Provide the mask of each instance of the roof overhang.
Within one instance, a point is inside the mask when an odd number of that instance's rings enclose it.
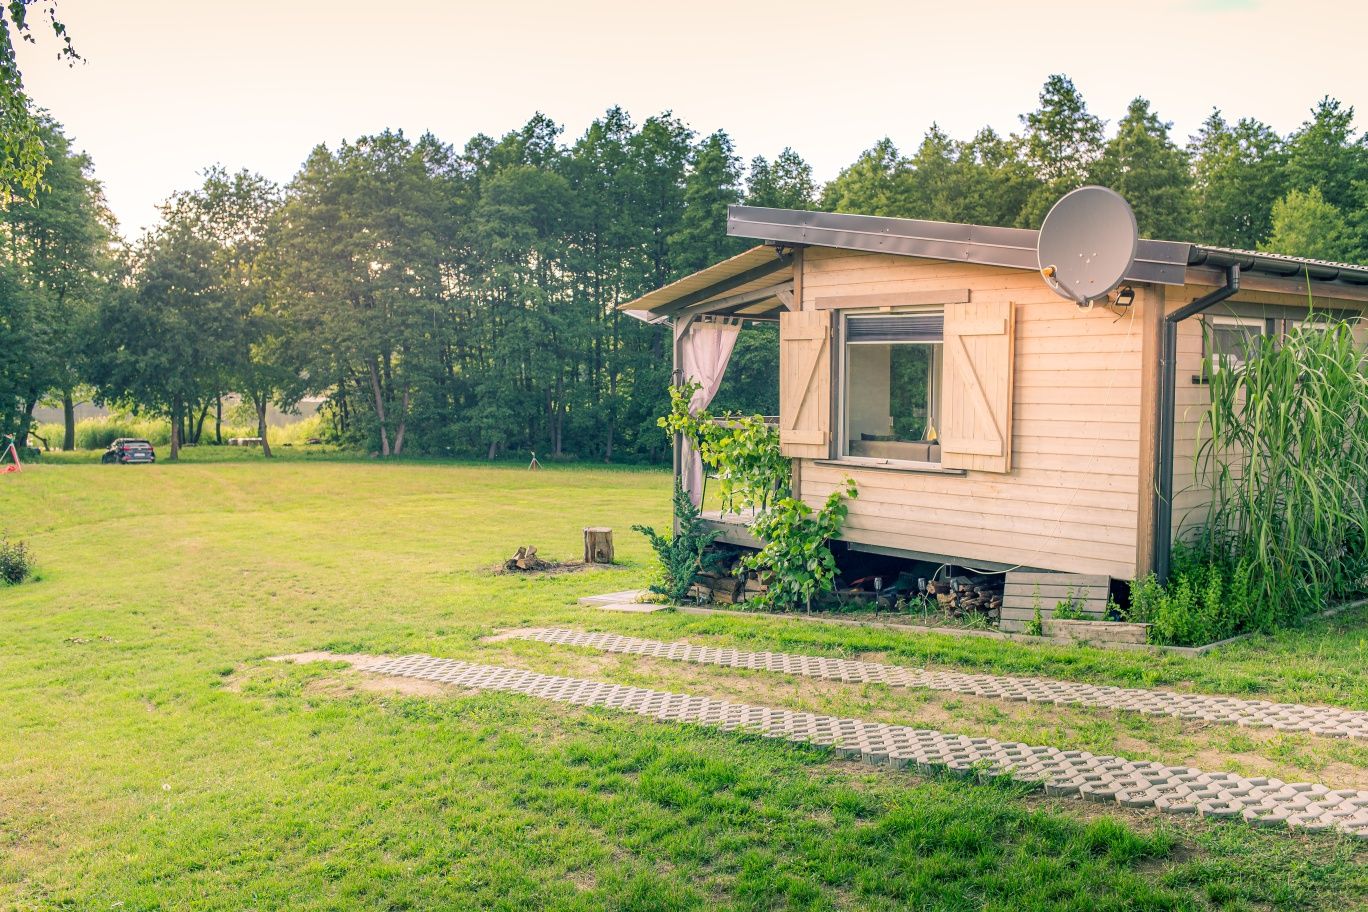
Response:
[[[821,246],[1029,270],[1039,269],[1037,250],[1039,232],[1034,230],[896,218],[739,206],[730,206],[728,214],[728,234],[782,244]],[[1172,285],[1220,283],[1225,266],[1239,265],[1243,273],[1253,273],[1274,279],[1298,279],[1316,284],[1319,293],[1333,296],[1336,287],[1349,298],[1362,299],[1368,284],[1368,266],[1327,262],[1320,260],[1178,242],[1140,239],[1136,260],[1125,281]]]
[[[687,276],[620,306],[620,310],[651,323],[684,317],[704,315],[738,317],[754,320],[776,320],[780,312],[788,307],[793,289],[793,254],[773,245],[761,245]]]
[[[793,284],[793,250],[809,245],[1035,271],[1039,270],[1036,230],[859,215],[740,206],[729,206],[727,234],[766,242],[622,305],[618,308],[650,324],[705,314],[771,321],[791,305]],[[1239,266],[1248,288],[1368,301],[1368,266],[1356,265],[1170,241],[1139,240],[1136,260],[1123,281],[1176,286],[1222,284],[1227,267]]]
[[[1037,234],[1035,230],[837,213],[731,206],[728,213],[728,234],[786,244],[821,246],[1038,271]],[[1125,278],[1130,281],[1182,285],[1192,245],[1166,241],[1140,240],[1135,265]]]

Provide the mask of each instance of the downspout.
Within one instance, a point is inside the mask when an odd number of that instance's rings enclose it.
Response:
[[[1167,582],[1170,570],[1172,542],[1172,506],[1174,475],[1174,452],[1176,392],[1177,329],[1180,322],[1203,312],[1237,293],[1240,286],[1240,266],[1232,264],[1226,268],[1226,284],[1167,315],[1164,324],[1161,361],[1161,385],[1159,402],[1158,441],[1155,472],[1156,483],[1154,513],[1154,573],[1161,583]]]

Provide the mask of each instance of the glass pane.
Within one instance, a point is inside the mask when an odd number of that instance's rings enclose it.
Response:
[[[848,455],[919,461],[938,461],[938,448],[928,447],[938,416],[940,343],[869,343],[847,345],[845,410]]]
[[[1243,364],[1263,333],[1262,327],[1253,325],[1221,323],[1211,325],[1211,337],[1213,348],[1213,360],[1217,364]]]
[[[891,392],[893,435],[895,440],[917,441],[926,440],[931,420],[931,374],[934,362],[933,345],[894,345],[891,352]]]

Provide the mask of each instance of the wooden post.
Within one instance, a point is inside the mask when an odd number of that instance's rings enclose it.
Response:
[[[585,563],[610,564],[614,562],[614,552],[611,528],[603,527],[585,527],[583,531],[584,543],[584,555],[583,559]]]
[[[1142,338],[1141,365],[1141,395],[1138,458],[1139,482],[1138,489],[1136,559],[1135,578],[1143,578],[1155,570],[1154,541],[1156,517],[1157,458],[1158,452],[1161,378],[1160,365],[1166,306],[1166,296],[1163,286],[1150,285],[1137,288]]]

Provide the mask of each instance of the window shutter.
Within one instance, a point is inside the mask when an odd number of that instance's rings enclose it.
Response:
[[[826,311],[789,311],[780,314],[780,443],[783,454],[792,457],[826,458],[830,456],[831,424],[831,313]]]
[[[940,437],[943,467],[1005,473],[1011,470],[1011,419],[1013,390],[1014,306],[1008,302],[947,304],[945,311],[944,338],[944,383]]]

